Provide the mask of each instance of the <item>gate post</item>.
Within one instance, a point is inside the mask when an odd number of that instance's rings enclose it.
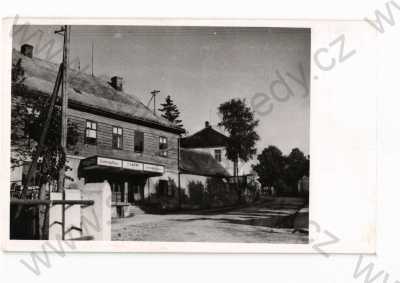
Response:
[[[81,224],[81,209],[80,205],[72,205],[70,206],[65,206],[65,232],[65,240],[77,238],[81,237],[81,231],[79,231]],[[62,213],[63,205],[50,205],[49,210],[49,240],[57,240],[62,239]],[[76,189],[65,189],[65,200],[81,200],[81,192]],[[62,193],[56,192],[50,192],[50,200],[62,200]]]
[[[82,200],[93,200],[94,204],[90,206],[86,207],[82,207],[81,214],[81,218],[82,236],[92,236],[93,240],[102,241],[111,241],[111,189],[109,183],[106,181],[102,183],[89,183],[85,184],[81,190]]]

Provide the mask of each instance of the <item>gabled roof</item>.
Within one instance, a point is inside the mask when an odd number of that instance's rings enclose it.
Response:
[[[182,173],[205,176],[210,177],[229,177],[230,175],[225,168],[220,165],[217,160],[215,160],[211,154],[197,150],[181,148],[180,151],[180,169]]]
[[[206,127],[192,135],[181,139],[181,147],[188,148],[200,148],[221,147],[226,146],[227,141],[227,137],[210,126],[206,126]]]
[[[113,115],[114,118],[121,119],[153,127],[160,127],[165,130],[183,134],[184,131],[164,118],[156,115],[135,96],[122,91],[118,91],[111,87],[108,82],[97,77],[86,74],[76,70],[68,69],[68,80],[69,86],[67,90],[69,97],[69,107],[82,107],[88,111],[92,110],[101,113]],[[48,95],[52,93],[58,70],[59,65],[37,58],[32,58],[25,56],[13,48],[12,57],[13,67],[19,60],[21,66],[24,71],[24,79],[23,83],[30,91]]]

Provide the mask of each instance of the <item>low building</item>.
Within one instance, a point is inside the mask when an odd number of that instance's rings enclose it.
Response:
[[[225,175],[224,180],[230,188],[237,186],[241,188],[243,200],[250,202],[254,199],[255,195],[259,193],[260,185],[257,179],[257,175],[252,169],[251,164],[239,160],[237,176],[234,173],[234,163],[226,157],[226,150],[228,137],[222,133],[218,128],[211,126],[207,120],[205,123],[205,127],[197,132],[181,139],[181,147],[185,149],[200,153],[205,153],[210,155],[224,168],[228,175]],[[231,189],[228,194],[235,193]],[[193,179],[188,179],[186,183],[190,182]]]

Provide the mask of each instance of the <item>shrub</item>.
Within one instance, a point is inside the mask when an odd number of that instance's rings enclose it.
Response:
[[[205,188],[204,184],[200,181],[191,181],[188,183],[189,197],[190,201],[195,204],[202,204],[205,198]]]

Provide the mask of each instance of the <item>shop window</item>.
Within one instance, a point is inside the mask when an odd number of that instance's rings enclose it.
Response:
[[[123,129],[119,127],[113,127],[112,140],[112,145],[114,149],[122,149],[123,147]]]
[[[161,136],[160,138],[159,136],[159,146],[160,156],[167,157],[168,153],[167,148],[168,150],[168,142],[166,137]]]
[[[221,162],[222,158],[221,154],[222,154],[221,150],[220,149],[216,149],[214,152],[215,159],[219,162]]]
[[[85,141],[86,144],[96,145],[97,143],[97,123],[89,120],[86,121]]]
[[[142,153],[144,149],[144,133],[140,131],[135,131],[134,134],[134,151],[140,153]]]

